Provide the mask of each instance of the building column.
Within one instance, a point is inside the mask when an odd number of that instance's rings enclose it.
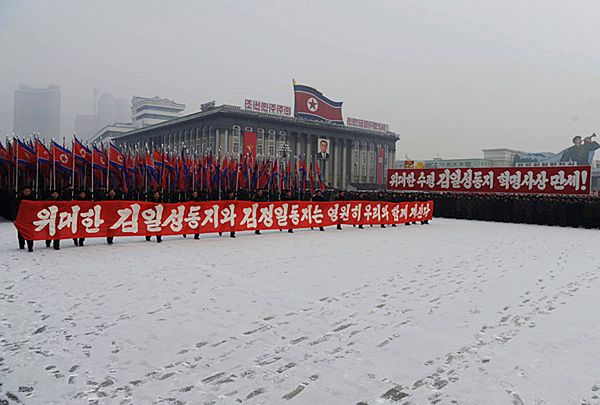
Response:
[[[344,189],[348,188],[347,187],[347,142],[341,138],[340,142],[341,146],[341,187]]]
[[[333,138],[333,148],[331,153],[332,167],[332,188],[338,188],[339,162],[340,162],[339,153],[339,148],[338,144],[339,142],[337,138]]]
[[[302,153],[301,142],[302,135],[299,133],[296,134],[295,147],[295,155],[301,157]]]
[[[228,129],[222,129],[220,130],[221,144],[221,149],[224,155],[228,152],[229,142],[229,133]]]

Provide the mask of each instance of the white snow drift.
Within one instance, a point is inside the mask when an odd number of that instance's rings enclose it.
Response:
[[[430,225],[318,231],[266,232],[262,235],[240,234],[237,239],[204,234],[200,240],[167,237],[161,245],[138,238],[117,238],[113,247],[96,238],[80,249],[67,240],[58,253],[37,241],[34,254],[18,250],[13,224],[0,223],[0,398],[31,404],[145,403],[201,404],[242,403],[355,404],[359,403],[562,404],[599,403],[600,387],[600,231],[435,219]]]

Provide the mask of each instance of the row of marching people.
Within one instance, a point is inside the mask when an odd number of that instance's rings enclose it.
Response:
[[[192,191],[183,198],[180,194],[175,198],[171,195],[163,195],[157,190],[147,195],[146,201],[157,203],[163,203],[185,201],[198,201],[196,202],[215,200],[240,200],[258,202],[266,202],[275,200],[266,190],[259,189],[252,194],[242,189],[237,192],[231,189],[221,195]],[[379,200],[384,201],[383,195],[375,195],[371,193],[366,193],[358,195],[353,195],[349,198],[345,190],[339,190],[336,195],[325,196],[320,190],[316,190],[308,199],[306,195],[298,195],[289,190],[283,190],[276,198],[276,201],[293,201],[303,199],[317,202],[355,200]],[[72,197],[61,195],[60,190],[51,190],[45,200],[52,201],[62,201],[66,200],[81,201],[87,201],[91,200],[98,201],[122,200],[116,189],[111,188],[99,199],[97,195],[93,199],[85,189],[71,191]],[[25,185],[16,201],[13,220],[16,216],[20,203],[24,200],[35,200],[31,187]],[[27,248],[28,252],[33,252],[33,241],[26,239],[18,232],[19,249]],[[45,241],[47,247],[51,246],[56,250],[60,250],[60,239]],[[85,242],[85,238],[73,238],[74,246],[83,247]],[[114,237],[108,236],[105,241],[111,246],[114,242]],[[155,238],[158,243],[162,243],[162,236],[157,234]],[[232,231],[229,235],[232,239],[236,237],[236,233]],[[194,234],[194,239],[199,239],[200,234]],[[150,241],[152,236],[145,236],[146,241]],[[364,228],[362,224],[357,224],[359,230]],[[293,233],[293,229],[289,228],[286,232]],[[338,224],[336,229],[341,230],[342,226]],[[256,230],[255,234],[261,235],[260,230]],[[325,231],[324,227],[319,227],[319,231]],[[386,228],[382,223],[381,227]]]

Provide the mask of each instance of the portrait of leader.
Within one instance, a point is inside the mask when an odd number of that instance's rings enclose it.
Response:
[[[318,157],[322,159],[328,159],[330,154],[329,147],[330,149],[330,141],[327,139],[322,138],[318,139]]]

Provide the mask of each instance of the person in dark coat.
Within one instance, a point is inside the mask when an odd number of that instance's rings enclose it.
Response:
[[[16,219],[21,202],[26,200],[31,201],[35,200],[32,194],[32,190],[30,186],[24,186],[21,191],[20,195],[15,202],[15,206],[13,218]],[[25,240],[23,236],[18,231],[18,237],[19,249],[24,250],[26,244],[28,252],[33,252],[33,244],[34,244],[33,240]]]
[[[253,197],[252,201],[257,202],[267,202],[268,200],[268,194],[263,191],[264,190],[259,188],[255,193]],[[261,230],[255,230],[255,234],[261,234],[260,231]]]
[[[321,191],[322,190],[316,190],[315,193],[312,198],[312,201],[317,202],[322,202],[326,201],[326,200]],[[319,229],[320,231],[324,231],[324,227],[320,226]]]
[[[159,204],[163,202],[161,195],[159,191],[154,191],[151,196],[149,200],[149,202],[153,202],[154,203]],[[160,235],[156,235],[156,239],[157,243],[161,243],[162,241],[162,236]],[[151,236],[150,235],[146,235],[145,237],[146,241],[150,241],[151,240]]]
[[[54,240],[47,240],[45,241],[46,247],[50,247],[51,243],[52,243],[54,251],[55,250],[60,250],[60,239],[56,239]],[[59,201],[60,193],[56,190],[51,190],[48,200],[49,201]]]
[[[74,197],[73,200],[76,201],[87,201],[88,197],[86,192],[84,189],[80,189]],[[74,241],[75,246],[83,247],[84,245],[85,238],[73,238],[73,243]]]
[[[292,201],[294,200],[292,192],[288,189],[284,190],[283,191],[281,197],[281,201]],[[289,228],[291,229],[288,229],[288,233],[293,233],[293,228]]]
[[[116,192],[114,188],[110,188],[107,193],[105,199],[105,201],[116,201],[118,200]],[[106,240],[108,245],[112,245],[114,242],[114,237],[112,236],[107,236]]]
[[[190,202],[197,202],[201,201],[201,197],[197,190],[193,190],[188,200]],[[199,234],[194,234],[194,239],[199,239]],[[188,235],[184,235],[185,238]]]
[[[232,201],[237,199],[236,196],[236,194],[234,190],[228,190],[225,199],[226,200]],[[235,231],[231,231],[230,233],[230,237],[232,238],[236,238]]]
[[[334,199],[337,201],[344,201],[347,199],[345,190],[340,190],[337,194],[336,198]],[[342,226],[339,222],[336,227],[337,230],[342,230]]]

